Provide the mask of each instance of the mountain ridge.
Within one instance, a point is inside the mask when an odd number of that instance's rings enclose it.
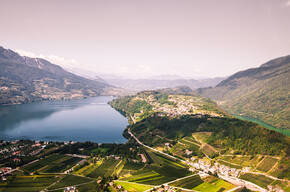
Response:
[[[11,50],[0,47],[0,100],[0,105],[27,103],[25,102],[55,99],[77,99],[92,96],[98,96],[103,92],[105,88],[112,87],[106,83],[99,81],[90,80],[76,75],[65,70],[59,66],[52,63],[44,59],[38,58],[32,58],[24,56],[21,56],[17,53]]]
[[[232,114],[255,118],[281,129],[290,129],[289,112],[290,114],[289,93],[290,87],[288,82],[290,81],[290,55],[288,56],[282,57],[275,59],[269,61],[257,68],[253,68],[238,72],[234,74],[220,83],[215,87],[197,89],[197,93],[214,100],[224,109]]]

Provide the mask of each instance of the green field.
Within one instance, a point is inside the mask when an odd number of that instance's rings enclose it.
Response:
[[[232,163],[240,165],[245,167],[249,166],[247,167],[253,166],[251,167],[256,167],[256,165],[260,162],[263,157],[264,156],[257,156],[257,155],[253,157],[252,158],[249,154],[248,156],[224,156],[222,159],[230,163]]]
[[[80,184],[90,182],[93,180],[86,178],[82,177],[73,175],[67,175],[65,176],[59,180],[56,184],[50,187],[49,186],[49,190],[57,189],[62,188],[69,186],[77,185]]]
[[[183,179],[170,184],[169,185],[176,187],[186,188],[187,189],[191,189],[203,183],[203,179],[202,181],[199,175],[194,175],[194,176]]]
[[[38,192],[49,186],[53,183],[60,179],[59,178],[59,177],[55,175],[41,175],[37,176],[22,176],[12,177],[8,178],[9,182],[4,188],[1,192],[32,192],[36,191]]]
[[[145,165],[146,164],[132,162],[128,161],[124,164],[124,165],[120,167],[119,165],[120,168],[118,176],[121,176],[129,174],[133,174],[134,172],[138,172],[137,171],[142,169]]]
[[[96,192],[97,190],[97,184],[93,182],[93,183],[84,184],[77,186],[77,188],[78,192]],[[60,191],[63,192],[63,191],[64,190]]]
[[[198,140],[199,140],[206,143],[207,139],[210,137],[211,133],[209,132],[196,132],[191,135],[195,136],[197,139]]]
[[[87,175],[99,166],[102,162],[100,161],[96,163],[92,163],[87,166],[86,166],[75,172],[73,173],[80,175],[85,176]]]
[[[162,162],[151,150],[147,149],[145,149],[146,154],[146,158],[147,156],[149,158],[149,162],[152,162],[156,164],[160,164]]]
[[[159,185],[178,178],[186,176],[190,173],[187,167],[179,162],[168,157],[164,155],[147,150],[146,151],[151,155],[152,159],[153,157],[155,162],[161,162],[157,164],[148,165],[142,169],[136,170],[136,172],[132,174],[132,176],[122,178],[122,180],[130,181],[132,182],[145,184],[154,185]],[[135,169],[139,167],[133,167],[137,165],[135,165],[131,163],[131,166]],[[125,169],[125,165],[124,168],[122,169]]]
[[[199,145],[191,143],[191,141],[188,141],[184,139],[180,140],[179,142],[185,145],[187,149],[191,150],[192,151],[198,151],[200,147]]]
[[[134,183],[130,183],[122,181],[115,181],[113,182],[117,185],[119,185],[123,186],[124,189],[130,192],[136,192],[134,191],[141,192],[145,191],[154,187],[154,186],[147,185]]]
[[[187,140],[197,144],[197,145],[201,145],[201,143],[195,140],[195,137],[194,139],[191,135],[190,137],[185,137],[184,140]]]
[[[121,179],[123,180],[133,182],[137,181],[135,180],[140,180],[149,178],[153,177],[160,176],[159,174],[153,171],[144,172],[140,171],[138,172],[137,172],[131,176],[126,178]]]
[[[242,175],[238,178],[243,179],[249,181],[258,185],[264,188],[266,188],[268,184],[269,186],[274,180],[270,178],[263,175],[259,175],[248,173],[246,173]]]
[[[225,181],[220,179],[217,179],[210,182],[205,182],[198,186],[192,189],[194,190],[202,192],[209,192],[214,191],[218,192],[227,191],[236,187],[236,186]]]
[[[64,171],[72,167],[82,160],[82,158],[66,156],[67,155],[60,155],[56,154],[45,158],[38,161],[25,166],[20,169],[25,170],[26,170],[30,172],[34,172],[37,171],[41,173],[59,173]]]
[[[217,161],[221,164],[232,168],[241,169],[244,167],[237,165],[229,163],[223,160],[222,160]]]
[[[278,161],[278,159],[267,156],[267,157],[264,158],[257,168],[257,170],[263,171],[264,172],[268,172]]]
[[[107,177],[112,176],[113,172],[114,173],[116,165],[121,161],[119,160],[111,159],[107,159],[109,160],[104,161],[101,165],[97,167],[93,170],[87,175],[86,176],[95,178],[102,177]]]

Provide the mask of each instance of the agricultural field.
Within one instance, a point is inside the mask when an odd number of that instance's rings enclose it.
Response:
[[[269,185],[274,182],[274,180],[270,178],[263,175],[254,174],[248,173],[246,173],[242,175],[238,178],[243,179],[249,181],[258,185],[264,188],[266,188],[268,184]]]
[[[93,170],[87,175],[86,176],[94,178],[103,177],[107,177],[112,176],[116,169],[116,167],[120,162],[120,160],[110,159],[109,159],[105,161],[100,165]]]
[[[144,172],[143,171],[139,171],[135,173],[131,176],[129,177],[121,178],[121,180],[127,181],[134,182],[142,180],[145,180],[149,178],[155,177],[159,177],[160,175],[154,171],[150,171],[152,170]]]
[[[191,137],[184,137],[184,140],[189,141],[198,145],[201,145],[201,143],[197,141],[196,141],[194,137],[190,136]]]
[[[242,169],[243,167],[238,165],[229,163],[223,160],[220,160],[217,162],[221,164],[229,167],[238,169]]]
[[[260,162],[260,163],[257,167],[256,169],[260,171],[267,172],[272,169],[272,168],[279,160],[275,158],[267,156]]]
[[[210,137],[211,133],[212,132],[196,132],[192,134],[193,138],[197,138],[196,139],[205,143],[206,143],[207,139]]]
[[[274,186],[278,186],[284,190],[285,192],[289,192],[290,190],[290,182],[289,181],[285,181],[277,180],[275,181],[270,185]]]
[[[186,176],[190,174],[188,167],[170,158],[160,154],[147,150],[146,151],[154,161],[154,162],[158,162],[158,164],[149,164],[138,170],[135,169],[139,167],[133,167],[137,165],[135,165],[131,163],[131,166],[137,171],[134,173],[126,177],[120,178],[123,180],[136,183],[139,183],[151,185],[159,185],[178,178]],[[126,167],[125,165],[123,169],[127,168]]]
[[[141,184],[126,182],[127,181],[122,181],[118,180],[120,181],[115,181],[113,182],[117,185],[122,185],[124,189],[130,192],[137,192],[135,191],[141,192],[145,191],[154,187],[155,186]]]
[[[78,175],[85,176],[87,175],[95,169],[100,165],[102,164],[102,161],[97,161],[99,162],[89,164],[89,165],[82,168],[77,171],[73,172]]]
[[[0,191],[3,192],[35,192],[33,191],[38,192],[46,188],[55,182],[59,180],[62,176],[56,175],[36,175],[32,176],[18,176],[14,177],[12,176],[8,177],[8,179],[9,183],[6,185],[2,187],[4,188]]]
[[[173,183],[169,184],[171,186],[184,188],[188,189],[192,189],[197,186],[203,183],[203,181],[200,177],[199,175],[195,175],[191,177],[190,177],[180,180],[177,181]]]
[[[90,182],[92,183],[82,184],[77,186],[77,188],[78,192],[96,192],[97,190],[97,184],[94,182]],[[60,191],[63,192],[63,191],[64,190]]]
[[[118,176],[129,175],[127,174],[131,175],[141,169],[145,166],[145,164],[132,162],[129,161],[125,162],[122,166],[118,166],[121,168],[117,171],[117,176]]]
[[[211,145],[205,144],[201,147],[201,151],[208,156],[212,155],[213,154],[217,152],[213,150],[210,146]]]
[[[228,161],[227,162],[240,165],[244,167],[251,167],[255,168],[258,163],[263,159],[263,156],[257,156],[259,155],[253,156],[249,156],[251,155],[245,156],[236,156],[230,155],[232,156],[224,156],[223,155],[222,160]]]
[[[148,149],[144,149],[146,154],[145,153],[146,157],[147,159],[148,157],[148,161],[152,163],[159,164],[162,162],[152,151]]]
[[[94,181],[93,180],[83,177],[72,175],[67,175],[65,176],[64,176],[56,183],[48,188],[49,190],[53,190],[68,187],[66,186],[70,186],[82,184],[90,182]]]
[[[55,154],[35,162],[22,167],[22,170],[26,170],[29,172],[34,172],[38,171],[40,173],[58,173],[63,172],[68,169],[72,167],[82,160],[82,158],[75,157],[71,157],[66,155],[61,155]]]
[[[193,190],[202,192],[217,191],[227,191],[236,187],[236,186],[221,179],[215,178],[217,177],[210,176],[206,178],[205,178],[203,183],[194,188],[193,189]]]
[[[188,140],[183,139],[179,141],[180,143],[184,144],[186,149],[188,149],[192,151],[198,151],[200,147],[200,146]]]

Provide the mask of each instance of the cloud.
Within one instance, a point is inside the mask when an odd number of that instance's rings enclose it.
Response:
[[[15,50],[18,54],[19,52],[19,55],[24,56],[35,58],[41,58],[45,59],[45,56],[42,54],[38,55],[34,53],[23,50],[17,49]]]
[[[25,56],[33,58],[40,58],[45,59],[51,62],[51,63],[59,65],[66,68],[70,68],[74,67],[78,65],[78,62],[76,60],[72,59],[66,59],[66,58],[55,55],[49,54],[51,55],[46,56],[43,54],[38,55],[32,52],[29,52],[24,50],[16,49],[15,51],[21,55],[21,56]]]

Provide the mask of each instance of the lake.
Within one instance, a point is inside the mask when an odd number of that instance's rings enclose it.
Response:
[[[239,119],[249,121],[262,125],[262,126],[267,128],[271,130],[273,130],[281,133],[287,136],[290,136],[290,130],[280,129],[279,129],[268,124],[257,119],[253,118],[251,118],[243,116],[237,116],[235,115],[233,116]]]
[[[127,119],[114,109],[107,103],[114,98],[102,96],[77,100],[46,101],[17,105],[0,107],[0,139],[5,140],[28,139],[32,140],[53,141],[90,141],[100,143],[125,143],[127,140],[122,135],[122,133],[128,124]]]

